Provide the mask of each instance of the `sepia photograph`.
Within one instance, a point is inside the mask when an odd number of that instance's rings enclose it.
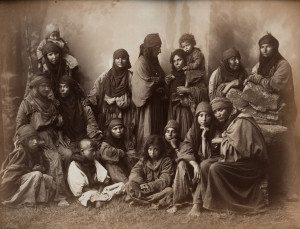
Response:
[[[76,229],[117,228],[191,228],[300,228],[300,77],[300,1],[260,0],[78,0],[44,0],[14,1],[2,0],[0,7],[0,228],[7,229],[72,228]]]

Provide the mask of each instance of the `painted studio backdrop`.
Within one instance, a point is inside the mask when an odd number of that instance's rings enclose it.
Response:
[[[187,32],[194,34],[199,47],[205,55],[208,72],[208,77],[217,66],[224,50],[234,45],[241,53],[244,66],[251,69],[257,61],[259,53],[258,46],[258,39],[270,31],[280,42],[279,50],[292,66],[297,105],[299,110],[300,98],[300,60],[299,52],[300,48],[300,2],[294,1],[241,1],[224,2],[220,1],[96,1],[51,1],[17,2],[1,1],[0,6],[1,48],[0,69],[1,97],[0,118],[0,143],[1,147],[0,161],[12,148],[12,139],[15,128],[15,118],[20,103],[23,97],[28,76],[36,67],[36,47],[43,38],[46,25],[51,22],[58,24],[60,28],[62,37],[68,42],[71,52],[78,60],[84,77],[82,81],[85,89],[89,91],[96,77],[112,65],[112,52],[119,48],[124,48],[129,52],[132,65],[138,59],[139,47],[147,33],[158,32],[162,39],[162,52],[159,57],[161,63],[166,73],[170,72],[169,56],[172,51],[177,48],[180,35]],[[300,126],[300,119],[298,114],[297,126]],[[297,136],[300,136],[299,127]]]

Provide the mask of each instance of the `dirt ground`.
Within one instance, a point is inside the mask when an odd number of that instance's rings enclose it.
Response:
[[[56,206],[38,206],[34,208],[23,207],[23,208],[16,209],[0,206],[0,228],[10,229],[21,228],[41,228],[45,229],[50,228],[107,228],[111,229],[114,228],[187,228],[191,229],[196,228],[274,228],[300,228],[300,203],[285,203],[281,201],[276,201],[276,203],[272,203],[267,212],[259,215],[239,215],[227,213],[221,215],[216,213],[205,211],[198,217],[190,217],[186,216],[191,206],[187,206],[173,215],[171,215],[164,210],[153,210],[143,206],[130,206],[126,203],[122,201],[122,197],[111,201],[100,209],[89,209],[82,206],[75,201],[68,207],[61,208]]]

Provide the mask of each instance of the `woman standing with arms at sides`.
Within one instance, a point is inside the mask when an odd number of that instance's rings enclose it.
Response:
[[[162,134],[166,121],[165,83],[164,78],[165,74],[159,63],[158,56],[161,51],[161,45],[162,43],[158,33],[152,33],[154,34],[149,34],[145,37],[144,42],[140,47],[140,54],[138,59],[133,68],[132,87],[132,100],[136,107],[136,113],[137,149],[140,150],[145,138],[152,134]]]

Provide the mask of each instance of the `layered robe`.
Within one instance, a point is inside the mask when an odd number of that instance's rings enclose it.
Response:
[[[204,208],[217,211],[227,210],[246,213],[256,213],[264,210],[268,203],[267,181],[266,170],[267,155],[265,141],[260,129],[252,117],[246,114],[241,113],[234,119],[223,134],[223,139],[220,148],[220,153],[221,157],[217,162],[213,161],[203,161],[200,166],[201,170],[201,194]]]

